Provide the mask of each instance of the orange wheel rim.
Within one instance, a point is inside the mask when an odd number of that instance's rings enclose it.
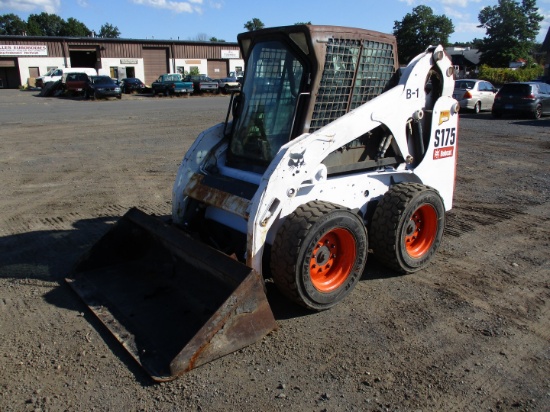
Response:
[[[356,259],[356,243],[352,234],[346,229],[338,228],[330,231],[323,235],[316,244],[311,255],[309,264],[311,280],[315,288],[321,292],[330,292],[338,288],[345,283],[352,269]]]
[[[438,226],[437,213],[433,206],[428,204],[425,204],[418,208],[411,217],[405,228],[405,235],[404,239],[405,243],[405,248],[408,254],[414,258],[420,258],[428,252],[432,246],[436,237]]]

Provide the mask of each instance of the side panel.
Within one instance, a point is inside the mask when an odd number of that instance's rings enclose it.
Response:
[[[415,173],[420,179],[423,184],[436,188],[439,192],[443,199],[446,210],[450,210],[452,206],[455,183],[458,146],[458,121],[459,115],[449,110],[456,101],[449,97],[441,97],[434,107],[431,128],[431,135],[424,159],[415,169]]]

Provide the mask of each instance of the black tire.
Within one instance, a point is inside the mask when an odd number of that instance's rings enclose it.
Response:
[[[478,114],[481,112],[481,104],[480,102],[476,102],[476,103],[474,107],[474,111],[477,115]]]
[[[536,120],[540,119],[542,116],[542,107],[539,103],[536,107],[534,112],[533,113],[533,118]]]
[[[164,94],[166,97],[170,96],[170,93],[168,89],[167,88],[164,92]]]
[[[360,217],[342,206],[320,201],[313,201],[299,207],[289,215],[277,233],[271,252],[271,268],[275,284],[283,294],[293,301],[309,309],[322,310],[332,307],[348,295],[362,276],[368,253],[368,238],[366,229]]]
[[[445,210],[443,202],[439,194],[435,189],[416,183],[400,183],[390,187],[376,207],[372,220],[369,232],[369,242],[375,258],[387,266],[401,273],[411,273],[426,267],[439,247],[442,239],[445,222]]]
[[[502,113],[501,112],[493,111],[492,112],[492,116],[495,118],[500,118],[502,117]]]

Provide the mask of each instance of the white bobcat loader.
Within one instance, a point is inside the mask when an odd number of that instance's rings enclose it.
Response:
[[[270,278],[288,299],[313,310],[328,309],[349,294],[362,276],[369,252],[395,272],[409,273],[425,268],[441,243],[446,211],[452,207],[457,152],[458,104],[451,96],[454,88],[453,66],[441,46],[430,47],[399,71],[395,37],[367,30],[327,26],[299,25],[243,33],[237,36],[246,67],[242,92],[232,95],[226,121],[201,133],[184,157],[174,183],[172,219],[162,220],[132,209],[81,259],[68,281],[101,320],[156,381],[169,380],[197,366],[255,342],[277,327],[264,292],[264,279]]]

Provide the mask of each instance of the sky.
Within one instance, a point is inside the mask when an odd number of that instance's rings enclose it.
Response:
[[[450,42],[465,42],[485,37],[485,30],[477,28],[479,12],[483,7],[496,5],[498,0],[297,0],[71,0],[0,0],[0,15],[14,13],[26,21],[29,15],[44,12],[57,15],[66,20],[71,17],[85,24],[89,29],[98,32],[103,24],[108,23],[118,28],[121,38],[129,39],[188,40],[209,39],[213,37],[235,43],[237,34],[246,30],[243,24],[257,17],[268,27],[290,25],[300,22],[310,22],[314,24],[356,27],[388,33],[392,33],[395,21],[400,21],[417,6],[421,4],[431,7],[435,15],[444,15],[452,20],[456,31],[450,36]],[[542,43],[550,26],[550,0],[537,0],[538,13],[545,16],[537,40]]]

